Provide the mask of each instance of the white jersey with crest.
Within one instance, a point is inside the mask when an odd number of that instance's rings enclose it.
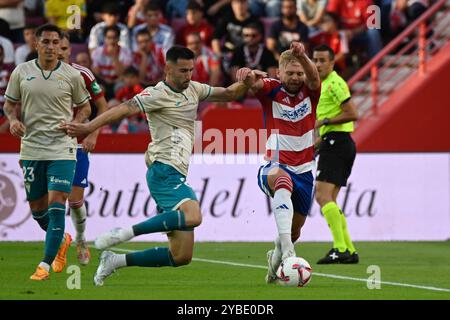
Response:
[[[155,87],[148,87],[142,92],[134,97],[139,106],[146,115],[152,140],[148,147],[145,158],[148,166],[155,161],[158,161],[172,166],[185,176],[187,176],[190,158],[192,152],[194,141],[194,127],[197,114],[198,103],[206,99],[211,93],[212,89],[209,85],[200,83],[195,81],[190,81],[189,87],[182,92],[178,92],[172,88],[164,81],[160,81]]]
[[[18,65],[12,73],[5,95],[8,100],[21,103],[21,120],[27,129],[21,140],[20,159],[25,160],[76,160],[76,149],[77,145],[76,138],[71,138],[59,128],[61,121],[70,122],[73,117],[73,107],[83,105],[90,97],[80,72],[68,64],[59,61],[54,70],[50,71],[41,69],[36,59]]]

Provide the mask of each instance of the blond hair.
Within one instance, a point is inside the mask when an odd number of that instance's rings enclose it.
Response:
[[[285,51],[280,55],[279,62],[279,68],[284,68],[290,63],[300,63],[300,61],[298,57],[297,57],[293,54],[291,49]]]

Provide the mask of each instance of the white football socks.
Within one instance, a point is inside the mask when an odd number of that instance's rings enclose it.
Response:
[[[78,208],[70,208],[70,214],[74,227],[76,231],[76,242],[85,241],[85,234],[84,234],[86,227],[86,222],[87,212],[86,207],[84,201],[82,205],[82,206]]]
[[[276,272],[277,271],[282,260],[282,255],[280,238],[278,236],[275,241],[275,248],[271,258],[271,264],[274,272]]]
[[[293,245],[291,237],[292,222],[293,216],[293,206],[291,198],[291,192],[286,189],[282,188],[275,191],[273,199],[273,208],[279,236],[279,240],[281,245],[282,258],[283,260],[289,256],[295,255],[294,245]]]
[[[44,268],[48,273],[50,269],[50,265],[44,262],[41,262],[40,261],[39,266],[43,268]]]
[[[114,269],[122,268],[127,266],[126,259],[126,254],[114,254],[112,257],[112,262]]]

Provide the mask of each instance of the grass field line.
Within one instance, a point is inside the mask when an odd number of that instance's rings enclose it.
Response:
[[[450,289],[427,286],[416,285],[403,283],[384,281],[370,281],[372,285],[378,284],[396,286],[427,290],[434,291],[446,292],[450,292]],[[197,258],[192,258],[193,261],[203,262],[215,264],[220,264],[240,267],[255,268],[267,270],[267,266],[248,264],[239,263],[227,261],[216,260]],[[367,283],[368,279],[337,275],[333,274],[320,273],[312,271],[314,276],[315,276],[345,280],[363,282]],[[112,250],[120,252],[134,252],[135,250],[124,249],[120,248],[112,248]]]

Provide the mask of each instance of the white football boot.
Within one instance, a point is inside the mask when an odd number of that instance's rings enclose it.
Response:
[[[103,250],[120,243],[124,242],[124,241],[121,236],[121,232],[122,228],[115,228],[103,234],[102,234],[96,238],[95,243],[95,247],[100,250]]]
[[[115,254],[113,252],[109,251],[104,251],[101,255],[99,261],[100,259],[100,262],[95,274],[94,275],[94,282],[95,286],[103,286],[104,282],[104,279],[111,275],[111,274],[115,272],[115,269],[113,265],[113,259]]]
[[[266,283],[269,284],[276,283],[277,279],[277,277],[276,272],[279,265],[273,265],[272,260],[275,251],[276,250],[272,249],[267,252],[268,270],[265,279]],[[281,264],[281,259],[280,262]]]

